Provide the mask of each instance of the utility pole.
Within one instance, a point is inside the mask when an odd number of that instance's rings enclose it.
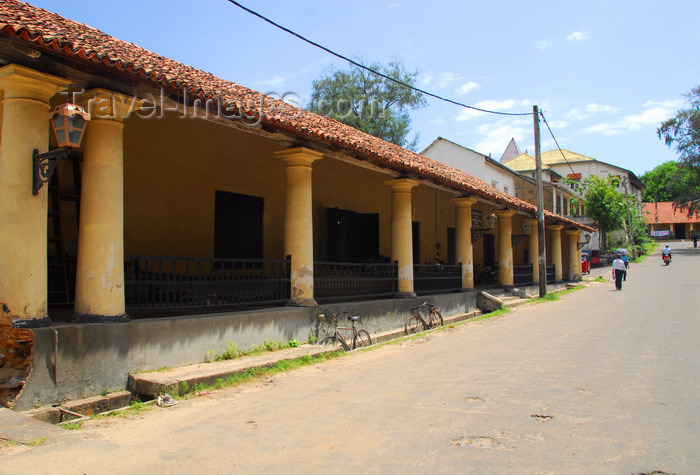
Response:
[[[546,257],[545,236],[544,213],[543,183],[542,180],[542,169],[540,143],[539,112],[538,107],[536,104],[533,109],[535,146],[536,168],[536,192],[537,210],[538,232],[538,253],[539,275],[539,296],[544,297],[547,292]]]
[[[630,205],[628,195],[628,190],[627,185],[629,177],[624,177],[623,183],[625,194],[625,199],[627,207],[628,234],[630,241],[632,249],[632,258],[636,260],[636,251],[633,231],[632,230],[632,223],[631,218]]]

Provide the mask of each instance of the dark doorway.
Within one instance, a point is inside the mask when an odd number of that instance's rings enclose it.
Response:
[[[252,196],[216,190],[215,203],[214,258],[221,258],[262,259],[263,255],[263,198]]]
[[[685,239],[687,238],[686,233],[686,224],[684,223],[677,223],[673,225],[674,227],[674,237],[677,239]]]
[[[421,264],[420,259],[420,223],[413,221],[412,224],[412,235],[413,257],[413,264]]]
[[[486,233],[483,237],[484,241],[484,266],[494,266],[496,262],[495,261],[495,235]]]
[[[331,262],[371,262],[379,259],[379,213],[364,214],[337,208],[327,208],[327,232],[328,236],[327,249],[327,260]]]
[[[450,265],[460,264],[455,262],[456,258],[456,230],[452,227],[447,227],[447,264]]]

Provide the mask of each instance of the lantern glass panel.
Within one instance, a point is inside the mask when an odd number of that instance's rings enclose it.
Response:
[[[69,142],[71,145],[76,144],[74,145],[79,146],[81,139],[81,130],[72,128],[69,132]]]

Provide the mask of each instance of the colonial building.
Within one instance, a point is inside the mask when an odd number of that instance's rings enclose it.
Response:
[[[657,202],[653,203],[644,203],[644,217],[647,223],[650,236],[656,239],[689,239],[700,238],[700,217],[696,214],[689,217],[687,212],[675,208],[673,202]]]
[[[547,211],[549,270],[546,277],[537,273],[535,206],[452,167],[371,136],[326,117],[316,115],[115,38],[89,27],[19,1],[0,0],[0,270],[0,299],[5,341],[22,342],[25,360],[1,363],[17,370],[0,383],[11,389],[1,402],[22,408],[96,394],[106,387],[124,388],[128,371],[201,362],[205,352],[234,340],[241,348],[267,340],[306,339],[317,330],[317,306],[344,303],[363,314],[371,332],[401,327],[417,295],[430,294],[449,316],[476,308],[475,286],[485,265],[498,266],[498,286],[513,287],[516,266],[531,267],[522,283],[581,279],[578,249],[582,232],[592,229]],[[49,112],[60,124],[86,116],[76,105],[90,115],[80,146],[71,150],[63,149],[60,134],[51,134]],[[425,264],[442,251],[447,265]]]

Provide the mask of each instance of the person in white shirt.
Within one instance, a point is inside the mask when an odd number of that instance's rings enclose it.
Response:
[[[622,261],[621,257],[618,253],[612,265],[612,271],[615,282],[616,290],[622,290],[622,281],[626,271],[625,263]]]

